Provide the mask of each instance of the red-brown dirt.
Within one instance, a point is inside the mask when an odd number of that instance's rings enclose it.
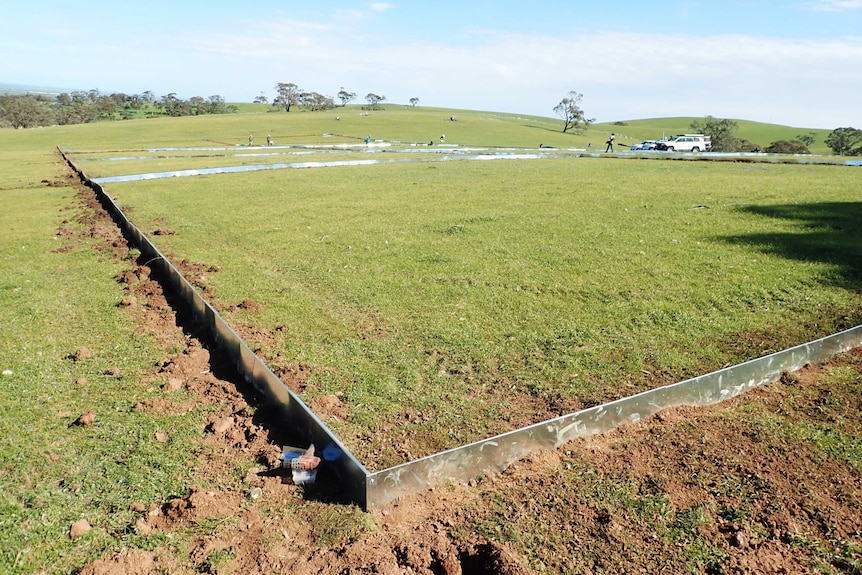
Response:
[[[811,366],[717,407],[671,409],[650,419],[601,436],[575,441],[553,452],[537,454],[467,485],[449,484],[398,501],[366,515],[352,506],[329,502],[296,486],[276,467],[281,448],[272,429],[251,414],[254,395],[224,369],[199,340],[185,332],[147,266],[138,264],[117,277],[135,304],[123,307],[167,349],[184,349],[166,356],[151,376],[186,387],[214,409],[203,424],[204,440],[214,446],[205,461],[194,461],[202,481],[220,488],[207,490],[192,486],[186,495],[167,501],[142,502],[133,508],[140,514],[132,529],[145,536],[160,532],[187,539],[189,556],[178,556],[170,548],[127,549],[82,567],[80,575],[183,573],[304,574],[378,573],[382,574],[557,573],[862,573],[862,475],[859,450],[862,419],[862,350],[843,355],[827,366]],[[92,213],[90,234],[121,253],[119,236],[89,190],[83,187],[78,195]],[[312,403],[326,419],[348,417],[347,409],[336,395]],[[231,479],[237,454],[253,454],[261,464],[239,481]],[[192,406],[142,398],[135,408],[185,412]],[[855,438],[855,453],[829,453],[829,441],[840,434]],[[282,369],[301,387],[305,368],[281,358]],[[184,263],[201,273],[216,272],[204,265]]]

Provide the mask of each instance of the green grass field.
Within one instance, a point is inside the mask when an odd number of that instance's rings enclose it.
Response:
[[[237,174],[110,185],[109,190],[145,230],[166,227],[177,233],[156,240],[166,253],[221,267],[206,283],[222,307],[253,299],[262,309],[227,313],[230,323],[259,326],[282,336],[263,354],[309,364],[315,372],[303,397],[342,393],[350,408],[350,420],[335,427],[367,461],[365,433],[416,412],[432,418],[404,450],[413,455],[451,447],[552,415],[690,377],[821,336],[858,319],[859,241],[851,222],[860,215],[855,198],[858,175],[851,168],[555,159],[546,160],[366,166]],[[399,454],[392,452],[382,463],[398,463]]]
[[[131,410],[135,397],[155,390],[139,376],[164,354],[149,338],[138,335],[132,318],[117,311],[123,290],[112,278],[122,266],[108,258],[99,258],[86,246],[70,251],[54,251],[64,245],[56,235],[61,224],[71,227],[77,207],[71,199],[73,189],[43,186],[41,179],[54,180],[58,174],[57,161],[50,148],[42,151],[23,152],[3,150],[0,189],[4,208],[0,214],[0,453],[0,571],[7,573],[69,573],[120,541],[127,545],[164,544],[163,537],[149,542],[123,531],[132,516],[129,506],[132,501],[161,500],[186,488],[189,478],[188,457],[200,450],[197,414],[156,416]],[[68,539],[69,525],[83,517],[100,526],[97,535],[77,543]],[[98,405],[97,425],[91,429],[70,426],[76,417]],[[159,429],[169,431],[173,440],[168,444],[156,441],[153,434]],[[75,361],[74,356],[83,347],[93,355],[88,361]]]
[[[108,190],[144,231],[165,228],[175,231],[156,240],[165,253],[220,267],[205,284],[222,309],[249,299],[261,308],[224,313],[234,325],[280,334],[274,340],[252,342],[276,369],[286,362],[307,364],[313,370],[303,399],[338,393],[348,405],[350,417],[332,426],[370,467],[386,466],[591,405],[703,373],[831,333],[858,320],[858,238],[855,234],[857,172],[847,167],[551,158],[521,161],[415,163],[272,171],[110,184]],[[448,110],[397,108],[367,115],[356,107],[324,113],[274,113],[206,119],[151,120],[134,124],[141,147],[124,149],[129,135],[101,133],[104,140],[70,146],[90,176],[284,160],[285,156],[245,157],[247,133],[271,134],[278,144],[356,144],[364,133],[396,144],[421,142],[420,133],[445,133],[447,143],[492,147],[513,146],[587,146],[605,127],[580,136],[561,134],[553,120],[459,111],[453,123]],[[235,147],[213,155],[198,151],[146,152],[157,157],[127,162],[108,161],[147,147],[197,146],[210,141]],[[317,151],[298,161],[384,157],[357,150]],[[663,124],[646,122],[635,129],[656,131]]]
[[[223,309],[247,299],[261,304],[259,310],[224,311],[231,323],[281,334],[255,344],[266,357],[308,364],[313,374],[302,397],[341,392],[350,413],[346,421],[332,424],[361,459],[378,468],[533,421],[752,358],[860,323],[859,174],[857,168],[696,162],[645,162],[587,158],[365,166],[239,174],[109,185],[108,189],[142,229],[169,228],[177,233],[157,238],[166,253],[221,267],[205,281]],[[55,144],[98,158],[151,148],[244,144],[250,132],[261,143],[269,132],[279,144],[352,142],[365,137],[419,143],[445,134],[448,142],[480,146],[585,146],[612,129],[636,139],[650,138],[661,125],[597,126],[582,136],[561,134],[559,120],[512,115],[389,106],[366,117],[351,107],[331,113],[255,113],[218,117],[159,119],[0,132],[0,307],[0,571],[68,573],[116,548],[169,546],[181,553],[195,533],[144,538],[131,530],[130,502],[160,502],[187,491],[192,475],[187,462],[202,451],[199,411],[180,416],[131,410],[135,400],[163,393],[141,376],[166,354],[119,308],[123,288],[112,278],[126,265],[84,247],[65,252],[56,231],[80,210],[70,188],[45,185],[61,178]],[[94,400],[100,405],[96,428],[68,427]],[[69,524],[83,517],[98,528],[79,542],[68,539]],[[76,362],[71,358],[81,346],[93,351],[92,361]],[[157,429],[171,432],[167,445],[153,439]],[[107,169],[99,160],[81,164],[85,171]]]

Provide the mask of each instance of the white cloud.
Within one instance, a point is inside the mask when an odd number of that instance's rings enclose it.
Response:
[[[399,100],[416,95],[429,105],[441,100],[452,106],[552,115],[552,107],[571,89],[584,94],[583,106],[588,115],[607,120],[668,115],[715,115],[798,125],[812,121],[837,123],[854,109],[838,94],[853,94],[862,91],[862,78],[847,71],[862,69],[862,42],[841,41],[821,42],[760,39],[747,36],[663,36],[601,31],[565,39],[507,34],[488,34],[479,46],[466,48],[423,45],[401,46],[395,51],[376,51],[368,57],[376,63],[377,73],[370,81],[398,80],[385,90],[400,93]]]
[[[371,4],[371,10],[378,12],[383,12],[395,8],[395,5],[388,3],[380,2]]]
[[[803,5],[803,7],[813,10],[830,11],[839,11],[862,8],[862,0],[817,0]]]
[[[61,67],[90,74],[76,80],[85,86],[128,91],[150,89],[159,94],[176,91],[180,96],[219,94],[231,101],[249,101],[263,91],[270,95],[277,82],[290,82],[332,96],[341,86],[358,94],[373,92],[386,95],[391,103],[404,103],[416,96],[425,105],[553,116],[553,107],[572,89],[584,94],[583,107],[588,116],[607,121],[666,116],[709,115],[813,127],[862,125],[862,113],[853,96],[862,91],[862,37],[818,41],[760,38],[744,35],[660,35],[612,31],[586,32],[559,37],[474,30],[461,31],[469,46],[434,40],[391,43],[388,38],[368,32],[356,21],[336,16],[326,24],[287,19],[233,22],[230,28],[181,35],[171,43],[149,44],[136,50],[93,45],[83,54],[65,50]],[[104,70],[112,70],[114,86],[105,86]]]

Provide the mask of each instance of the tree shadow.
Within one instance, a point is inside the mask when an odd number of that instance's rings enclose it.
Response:
[[[796,223],[796,232],[760,233],[731,236],[722,236],[723,240],[734,244],[751,246],[763,252],[798,261],[827,263],[835,266],[835,273],[823,278],[824,283],[855,291],[862,289],[862,202],[826,202],[822,203],[792,204],[772,206],[745,206],[741,211],[769,218],[788,220]]]

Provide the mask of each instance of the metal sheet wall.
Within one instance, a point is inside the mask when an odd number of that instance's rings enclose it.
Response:
[[[369,507],[378,507],[407,494],[417,492],[447,481],[466,481],[485,473],[501,471],[515,461],[537,451],[554,449],[576,438],[606,432],[626,423],[634,423],[664,409],[681,405],[704,406],[726,400],[754,387],[775,381],[786,371],[794,371],[809,363],[824,362],[836,354],[862,345],[862,325],[849,330],[735,366],[536,424],[464,446],[419,459],[372,474],[367,479],[368,488],[367,499]]]
[[[306,444],[313,443],[324,462],[321,473],[332,474],[342,490],[341,494],[365,508],[366,478],[368,473],[362,465],[326,426],[320,420],[269,368],[245,343],[217,312],[186,279],[182,274],[128,218],[99,184],[93,182],[63,154],[64,159],[95,192],[100,202],[118,225],[129,242],[139,249],[148,266],[169,282],[171,287],[194,312],[199,323],[207,329],[220,350],[231,360],[240,375],[278,407],[285,427],[297,440]]]
[[[395,499],[450,481],[467,481],[485,473],[503,470],[513,462],[537,451],[554,449],[576,438],[606,432],[626,423],[634,423],[661,410],[677,406],[705,406],[731,398],[751,388],[778,380],[782,373],[796,370],[809,363],[825,362],[834,355],[862,345],[862,326],[718,371],[539,423],[372,473],[368,472],[301,400],[256,356],[215,310],[116,205],[100,185],[89,180],[64,154],[66,161],[96,193],[100,200],[131,242],[139,248],[151,267],[158,270],[210,331],[222,350],[227,353],[243,376],[272,401],[281,406],[286,427],[299,437],[322,448],[326,468],[334,472],[343,494],[364,508],[379,507]]]

